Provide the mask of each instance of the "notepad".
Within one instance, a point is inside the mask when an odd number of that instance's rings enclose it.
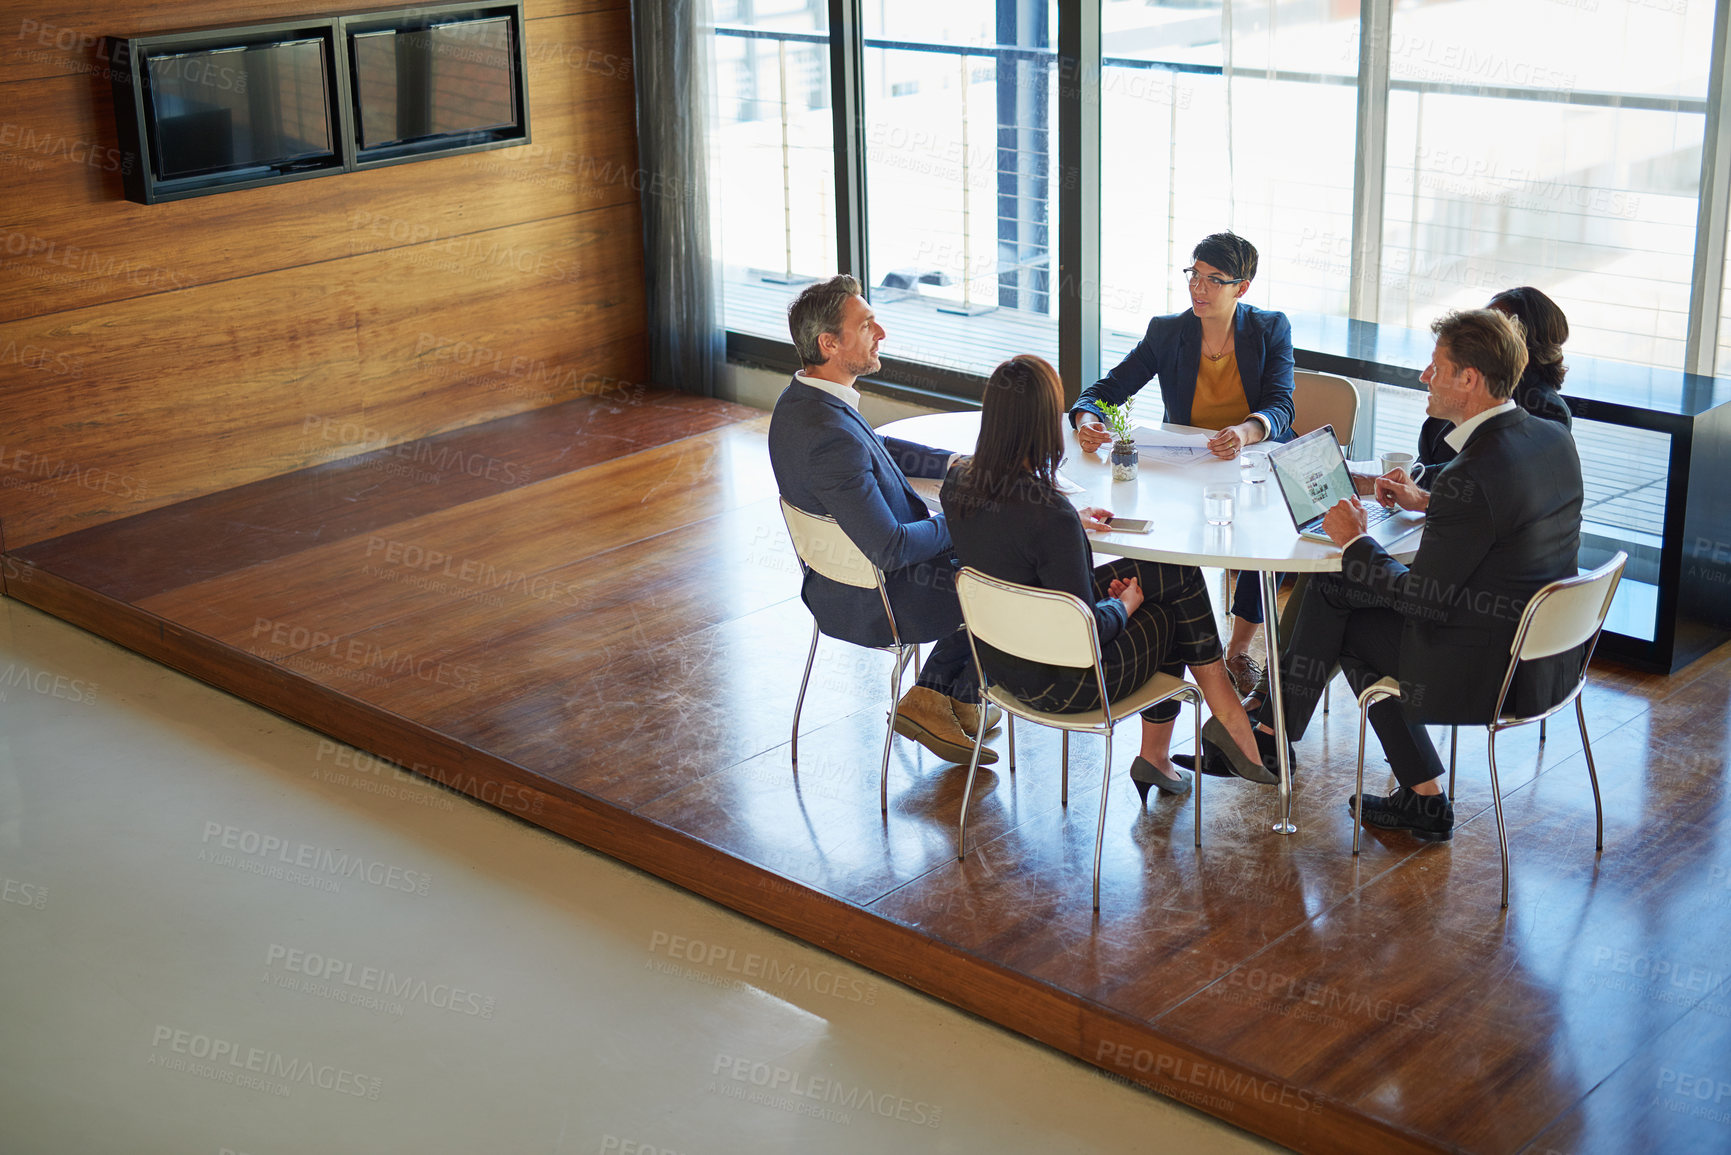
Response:
[[[1150,460],[1171,464],[1187,464],[1214,457],[1208,446],[1208,434],[1184,433],[1147,425],[1138,425],[1133,428],[1134,442],[1140,454]]]

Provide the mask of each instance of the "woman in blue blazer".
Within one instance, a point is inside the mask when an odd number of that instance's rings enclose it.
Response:
[[[1084,391],[1069,415],[1084,451],[1095,451],[1109,440],[1098,403],[1122,404],[1157,376],[1168,422],[1219,429],[1208,445],[1219,457],[1234,458],[1244,447],[1264,440],[1289,441],[1293,416],[1293,355],[1290,323],[1283,313],[1258,309],[1241,302],[1257,270],[1258,252],[1249,242],[1229,231],[1205,237],[1193,250],[1191,268],[1184,270],[1192,303],[1188,311],[1152,319],[1142,340],[1110,374]],[[1243,572],[1234,593],[1232,634],[1226,648],[1227,666],[1242,693],[1249,693],[1260,671],[1248,652],[1263,614],[1257,577]]]

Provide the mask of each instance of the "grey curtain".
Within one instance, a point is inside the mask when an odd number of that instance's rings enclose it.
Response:
[[[642,206],[651,372],[653,381],[704,396],[713,396],[718,368],[725,355],[725,339],[719,323],[718,267],[711,250],[707,164],[709,142],[708,93],[710,38],[707,0],[632,0],[632,10],[639,161],[642,172]]]

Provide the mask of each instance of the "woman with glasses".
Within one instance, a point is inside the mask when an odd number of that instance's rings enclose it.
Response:
[[[1122,404],[1157,376],[1168,422],[1218,430],[1208,445],[1218,457],[1233,459],[1244,447],[1264,440],[1289,441],[1294,410],[1291,326],[1284,314],[1241,303],[1257,270],[1258,252],[1249,242],[1229,231],[1206,236],[1193,250],[1191,266],[1181,271],[1189,291],[1191,307],[1174,315],[1154,317],[1139,344],[1110,374],[1084,391],[1069,415],[1083,450],[1093,452],[1110,440],[1097,403]],[[1232,608],[1234,623],[1227,649],[1226,665],[1241,693],[1250,693],[1261,670],[1248,654],[1263,615],[1258,576],[1247,572],[1239,575]]]
[[[1073,507],[1056,487],[1056,472],[1065,452],[1063,391],[1057,372],[1042,358],[1023,354],[998,365],[986,387],[976,452],[952,466],[940,496],[959,562],[1002,580],[1070,593],[1093,606],[1109,698],[1120,698],[1159,671],[1180,677],[1188,666],[1213,715],[1202,730],[1204,744],[1218,751],[1235,774],[1266,784],[1277,780],[1262,760],[1251,724],[1227,674],[1205,583],[1197,567],[1123,559],[1095,568],[1086,532],[1108,530],[1109,510]],[[1057,714],[1099,708],[1099,685],[1093,670],[1028,662],[975,641],[983,676],[1036,708]],[[1168,749],[1179,704],[1167,701],[1143,712],[1141,751],[1130,773],[1145,803],[1149,788],[1181,796],[1192,790],[1192,775],[1175,769]]]

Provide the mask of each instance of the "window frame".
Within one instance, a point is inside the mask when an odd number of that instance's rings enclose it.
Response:
[[[1700,112],[1705,118],[1694,261],[1683,372],[1713,376],[1719,336],[1731,201],[1731,85],[1726,84],[1728,17],[1726,5],[1716,5],[1709,61],[1709,90],[1705,99],[1641,97],[1588,91],[1535,89],[1391,79],[1389,44],[1394,0],[1363,0],[1360,7],[1360,37],[1349,318],[1377,321],[1383,228],[1388,102],[1391,89],[1599,106],[1654,107],[1677,112]],[[1053,293],[1057,299],[1060,372],[1070,398],[1101,375],[1102,336],[1098,295],[1085,290],[1099,284],[1101,221],[1101,19],[1099,3],[1059,3],[1056,62],[1059,207]],[[868,212],[865,145],[864,53],[868,47],[894,47],[894,42],[866,42],[862,0],[828,0],[831,100],[834,126],[837,271],[859,277],[870,299]],[[879,372],[862,381],[868,389],[940,408],[977,404],[983,396],[985,375],[886,357]],[[728,330],[728,360],[792,371],[799,367],[790,341]],[[1137,66],[1220,74],[1220,67],[1135,60]],[[776,39],[776,35],[716,26],[714,32]]]

